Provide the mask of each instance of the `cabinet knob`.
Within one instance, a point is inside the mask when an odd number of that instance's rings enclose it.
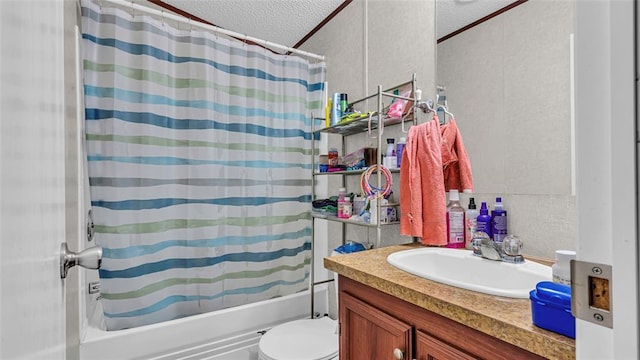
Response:
[[[398,348],[395,348],[393,351],[394,359],[400,360],[404,359],[404,355],[402,351]]]

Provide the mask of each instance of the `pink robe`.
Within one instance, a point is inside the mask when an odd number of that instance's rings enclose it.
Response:
[[[453,119],[440,127],[438,117],[434,116],[433,120],[411,127],[407,136],[407,140],[403,154],[400,175],[400,208],[401,212],[400,231],[402,235],[421,237],[424,245],[442,246],[447,244],[446,208],[446,191],[453,189],[473,191],[473,184],[470,163],[457,126]]]
[[[400,204],[401,216],[400,233],[404,235],[421,237],[424,245],[447,245],[446,226],[446,210],[444,184],[444,176],[442,171],[441,138],[438,120],[436,116],[434,119],[425,123],[413,126],[409,130],[403,154],[400,175],[400,189],[401,195]]]

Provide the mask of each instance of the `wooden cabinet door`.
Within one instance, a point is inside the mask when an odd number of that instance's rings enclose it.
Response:
[[[428,334],[421,331],[417,331],[416,336],[416,360],[476,360],[476,358],[452,346],[433,337]]]
[[[340,321],[341,325],[340,344],[340,360],[371,360],[412,359],[412,326],[393,317],[362,301],[346,293],[340,293]]]

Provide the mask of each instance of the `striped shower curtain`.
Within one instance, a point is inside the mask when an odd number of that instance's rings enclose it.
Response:
[[[325,63],[312,63],[294,56],[277,55],[263,49],[188,28],[174,27],[160,19],[111,8],[98,2],[82,1],[82,10],[86,129],[86,143],[92,204],[96,226],[96,242],[103,247],[103,264],[99,272],[105,319],[108,330],[129,328],[258,301],[301,291],[308,287],[311,231],[310,217],[311,153],[312,139],[310,113],[320,108],[325,70]]]

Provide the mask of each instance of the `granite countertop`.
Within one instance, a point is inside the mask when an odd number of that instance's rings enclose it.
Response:
[[[349,278],[470,327],[511,344],[550,359],[575,359],[575,340],[565,336],[536,327],[532,321],[530,300],[508,298],[484,294],[447,285],[421,278],[400,270],[387,263],[386,258],[392,253],[418,247],[418,244],[408,244],[380,248],[351,254],[330,256],[324,259],[324,266],[328,269]]]

